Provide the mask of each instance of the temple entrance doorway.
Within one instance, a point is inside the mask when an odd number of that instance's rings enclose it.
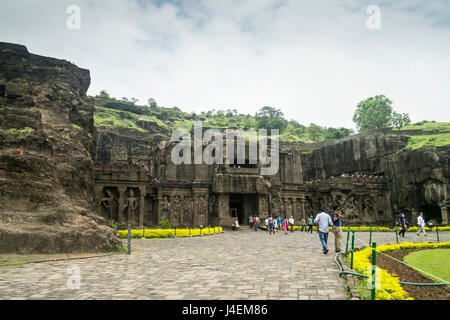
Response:
[[[230,216],[238,219],[239,224],[243,224],[248,225],[248,219],[251,215],[253,216],[258,214],[258,199],[256,195],[246,194],[230,194],[229,200]]]
[[[441,209],[439,206],[435,205],[423,205],[421,208],[422,212],[423,212],[426,223],[428,224],[428,221],[433,220],[437,222],[438,223],[442,223],[442,216]],[[416,221],[413,222],[416,223]]]

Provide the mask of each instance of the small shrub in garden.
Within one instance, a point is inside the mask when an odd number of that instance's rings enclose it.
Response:
[[[163,220],[161,220],[159,224],[162,230],[163,229],[169,229],[171,228],[170,221],[167,219]]]

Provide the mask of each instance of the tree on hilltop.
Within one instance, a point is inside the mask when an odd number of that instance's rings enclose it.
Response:
[[[377,95],[377,96],[368,98],[360,102],[357,107],[353,116],[353,121],[357,126],[358,130],[361,132],[373,129],[392,127],[393,126],[400,127],[410,123],[409,114],[400,114],[394,111],[392,107],[392,101],[383,95]]]

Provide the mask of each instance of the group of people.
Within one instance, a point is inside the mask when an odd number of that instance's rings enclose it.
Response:
[[[342,214],[340,210],[338,205],[332,205],[333,210],[330,215],[326,213],[324,208],[321,209],[322,212],[317,215],[313,223],[317,225],[320,240],[322,244],[322,249],[324,254],[328,253],[327,243],[329,230],[329,227],[332,226],[332,229],[335,236],[335,251],[340,253],[341,249],[342,221]],[[404,213],[402,211],[397,218],[396,225],[402,229],[399,233],[404,238],[405,233],[409,226],[409,224],[405,217]],[[426,223],[422,212],[421,211],[417,219],[417,224],[420,228],[416,234],[418,237],[422,231],[426,237],[427,235],[425,229]]]
[[[331,227],[335,237],[335,252],[341,252],[341,247],[342,227],[343,223],[342,219],[343,215],[337,204],[333,204],[331,213],[329,214],[325,212],[325,208],[321,208],[321,212],[313,219],[310,215],[306,221],[303,217],[301,221],[302,231],[313,233],[313,225],[316,225],[319,236],[322,246],[323,255],[328,253],[328,243],[329,227]],[[281,231],[287,234],[289,230],[293,232],[295,222],[292,216],[288,219],[287,217],[281,218],[281,216],[275,217],[271,216],[265,219],[266,230],[271,234]],[[397,218],[396,225],[401,228],[399,235],[404,237],[409,224],[406,220],[404,213],[400,213]],[[422,231],[426,237],[425,225],[426,227],[425,220],[423,216],[423,212],[420,212],[417,223],[419,227],[417,234],[418,237]],[[257,231],[260,221],[259,216],[249,216],[249,221],[250,227]],[[238,220],[236,220],[235,225],[239,228]]]
[[[274,234],[282,230],[286,235],[290,228],[290,232],[293,232],[294,222],[295,224],[294,218],[291,216],[288,220],[287,217],[281,218],[281,216],[275,217],[269,216],[271,217],[266,218],[265,221],[266,229],[269,233],[270,234]]]
[[[398,216],[397,218],[396,225],[400,227],[402,229],[398,232],[400,236],[405,237],[405,233],[409,227],[409,222],[407,221],[403,212],[401,212]],[[420,233],[423,232],[424,236],[427,236],[425,229],[426,223],[422,212],[421,211],[417,219],[417,224],[419,228],[418,232],[415,234],[420,237]]]

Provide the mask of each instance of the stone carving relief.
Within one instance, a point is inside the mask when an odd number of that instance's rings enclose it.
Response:
[[[100,201],[101,206],[105,211],[106,209],[108,219],[117,221],[118,219],[118,209],[119,207],[118,192],[117,188],[113,187],[109,188],[110,187],[106,187],[102,189],[103,196]]]
[[[218,202],[218,210],[219,216],[229,216],[229,199],[228,195],[219,195]]]
[[[170,213],[170,219],[171,225],[178,225],[180,221],[180,217],[182,213],[183,209],[183,204],[182,199],[180,195],[175,195],[172,200],[172,203]]]
[[[169,219],[170,215],[170,197],[167,195],[163,195],[161,201],[161,220],[165,220]],[[159,221],[158,222],[159,224]]]
[[[192,201],[191,197],[187,196],[184,196],[183,203],[183,209],[181,217],[181,221],[180,221],[183,226],[190,226],[193,224],[193,220],[192,218],[193,216]]]
[[[195,196],[195,202],[198,224],[205,224],[206,222],[206,217],[208,206],[206,195],[200,194],[199,194]]]
[[[273,216],[279,216],[283,215],[283,207],[282,202],[279,196],[273,196],[271,206],[272,204],[272,208],[271,212]]]
[[[135,196],[139,194],[137,189],[131,188],[129,188],[128,194],[125,200],[124,207],[124,209],[126,213],[127,220],[128,222],[132,221],[138,216],[139,210],[139,199]]]

